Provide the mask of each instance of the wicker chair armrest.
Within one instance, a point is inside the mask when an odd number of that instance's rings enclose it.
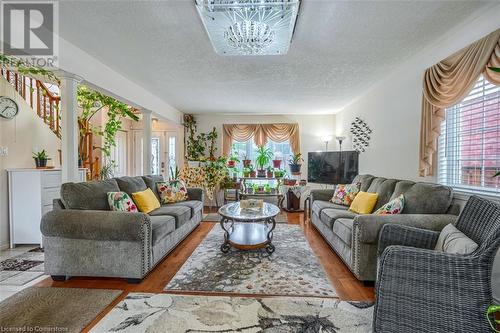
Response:
[[[382,227],[380,234],[378,249],[378,253],[379,257],[387,247],[393,245],[399,245],[419,248],[428,249],[432,249],[434,248],[440,233],[436,231],[421,229],[409,226],[393,224],[387,224]]]
[[[374,313],[373,332],[395,332],[396,326],[398,332],[455,332],[464,331],[464,323],[467,323],[467,332],[487,332],[488,325],[484,315],[486,310],[492,299],[490,286],[491,280],[490,259],[475,255],[462,255],[445,253],[427,249],[423,249],[401,246],[389,246],[383,253],[379,263],[378,278],[376,284],[376,292],[377,298]],[[463,318],[456,320],[457,306]]]

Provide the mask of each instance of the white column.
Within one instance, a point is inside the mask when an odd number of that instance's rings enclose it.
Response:
[[[78,124],[78,118],[77,91],[78,83],[82,81],[80,77],[66,73],[59,76],[61,83],[61,116],[62,138],[61,148],[62,152],[62,182],[79,182],[78,169],[78,141],[79,137]]]
[[[151,145],[152,137],[152,112],[148,110],[141,110],[142,114],[143,130],[143,175],[147,175],[151,174],[151,169],[152,149]]]

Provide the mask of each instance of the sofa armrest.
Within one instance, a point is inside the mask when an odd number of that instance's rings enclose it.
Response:
[[[448,224],[454,224],[459,216],[448,214],[395,214],[393,215],[359,215],[354,218],[353,231],[358,240],[364,243],[377,243],[380,231],[385,224],[392,223],[435,231],[440,231]]]
[[[148,214],[140,213],[118,212],[90,210],[65,210],[57,210],[46,213],[42,218],[41,223],[41,231],[43,236],[50,237],[59,237],[73,239],[99,240],[112,241],[142,241],[146,235],[151,234],[151,222]]]
[[[204,193],[202,188],[188,188],[187,191],[189,199],[190,200],[204,201]]]
[[[311,190],[310,193],[310,202],[311,206],[312,204],[315,200],[328,201],[333,197],[335,190],[336,189],[319,189],[317,190]]]

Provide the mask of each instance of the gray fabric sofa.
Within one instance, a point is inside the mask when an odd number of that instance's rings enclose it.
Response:
[[[116,191],[123,191],[129,194],[149,188],[159,197],[156,187],[156,182],[163,181],[163,176],[145,176],[143,177],[124,177],[101,181],[63,184],[61,188],[61,199],[54,202],[54,210],[44,215],[41,222],[41,229],[45,251],[45,272],[58,281],[71,276],[116,277],[126,278],[131,282],[138,282],[149,272],[181,241],[198,226],[202,219],[203,209],[203,190],[196,188],[188,188],[189,201],[164,205],[148,214],[110,211],[107,199],[107,192]]]
[[[460,211],[459,206],[452,204],[453,190],[446,186],[431,183],[415,182],[407,180],[388,179],[369,175],[358,175],[353,182],[362,184],[359,190],[379,194],[375,210],[399,195],[404,194],[406,202],[402,214],[394,215],[359,215],[349,211],[347,207],[335,204],[329,201],[334,193],[334,189],[316,190],[311,190],[311,220],[313,224],[333,249],[343,260],[357,278],[363,281],[375,281],[376,276],[378,241],[380,231],[385,224],[392,223],[436,231],[440,231],[447,224],[455,222]]]

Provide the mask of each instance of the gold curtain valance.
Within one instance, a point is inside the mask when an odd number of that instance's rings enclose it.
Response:
[[[257,146],[265,145],[268,141],[270,139],[276,142],[283,142],[289,140],[292,151],[296,154],[300,152],[300,145],[299,126],[295,123],[276,123],[274,124],[227,124],[223,125],[223,155],[228,156],[231,154],[231,149],[233,141],[243,142],[248,140],[253,137],[254,141]]]
[[[422,112],[421,119],[419,176],[433,176],[435,165],[435,156],[437,149],[437,142],[440,132],[440,126],[445,117],[445,108],[455,105],[463,99],[471,90],[481,74],[490,82],[496,85],[500,85],[500,74],[492,71],[487,67],[500,67],[500,28],[492,33],[468,46],[429,68],[425,72],[423,82]]]

